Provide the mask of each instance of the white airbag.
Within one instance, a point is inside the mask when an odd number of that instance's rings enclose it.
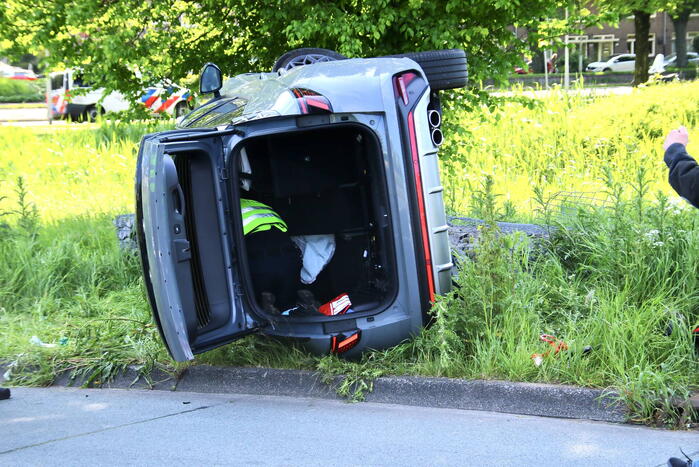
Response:
[[[300,275],[301,282],[305,284],[310,284],[314,282],[318,275],[331,260],[335,250],[335,239],[333,234],[327,234],[323,235],[292,236],[291,239],[297,246],[300,250],[302,255],[302,267]]]

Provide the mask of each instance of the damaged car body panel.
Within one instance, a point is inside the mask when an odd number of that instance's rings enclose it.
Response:
[[[418,333],[429,320],[428,312],[436,294],[446,293],[451,286],[451,259],[437,157],[439,143],[429,136],[440,124],[434,125],[435,96],[420,66],[409,58],[377,58],[318,63],[293,69],[285,73],[244,74],[225,81],[218,96],[181,119],[176,130],[148,135],[141,141],[136,178],[137,227],[145,280],[154,316],[171,356],[179,362],[253,332],[296,339],[314,353],[338,353],[352,358],[365,350],[388,348]],[[309,287],[322,303],[346,291],[352,304],[347,314],[328,315],[297,312],[293,301],[254,268],[268,256],[273,265],[280,247],[266,251],[250,239],[322,235],[333,236],[333,258]],[[239,206],[247,198],[263,203],[283,219],[288,230],[246,235]],[[274,293],[272,304],[259,297],[271,289]],[[288,268],[289,280],[297,280],[299,270]]]

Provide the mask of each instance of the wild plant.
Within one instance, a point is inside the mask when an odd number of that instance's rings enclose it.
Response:
[[[20,231],[29,236],[32,237],[37,234],[39,223],[39,214],[36,205],[28,200],[28,189],[23,177],[18,177],[15,191],[17,198],[17,209],[15,212],[17,215],[17,226]]]
[[[8,210],[4,208],[0,207],[0,240],[9,235],[10,228],[9,224],[3,219],[12,214],[12,211]],[[0,194],[0,203],[4,203],[9,198],[5,195]]]

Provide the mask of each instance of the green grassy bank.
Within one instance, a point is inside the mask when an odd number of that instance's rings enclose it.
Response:
[[[344,392],[368,390],[372,378],[386,373],[567,383],[616,389],[633,408],[636,420],[676,424],[681,418],[669,403],[699,386],[699,370],[689,330],[698,325],[699,213],[675,197],[667,185],[660,148],[665,130],[684,123],[696,138],[699,86],[692,84],[651,87],[626,96],[590,98],[553,93],[543,100],[511,102],[497,106],[470,108],[456,98],[445,106],[446,142],[440,155],[449,211],[493,220],[528,219],[556,227],[545,249],[530,249],[530,239],[518,236],[502,238],[487,226],[473,258],[463,258],[457,288],[434,305],[435,324],[414,339],[391,350],[371,353],[356,363],[331,357],[313,357],[296,347],[261,337],[250,337],[197,358],[200,363],[318,369],[327,375],[350,374]],[[115,214],[131,211],[135,153],[140,135],[159,127],[142,124],[105,124],[100,129],[62,131],[0,128],[0,194],[8,196],[0,202],[0,223],[0,325],[6,337],[0,340],[0,360],[13,366],[13,380],[18,384],[46,384],[61,370],[83,371],[100,382],[125,365],[173,367],[150,320],[136,257],[119,250],[111,221]],[[569,349],[547,355],[540,366],[533,364],[532,353],[544,354],[551,347],[538,339],[544,332],[565,341]],[[57,346],[43,348],[34,337]],[[16,179],[22,176],[25,189],[18,189]]]

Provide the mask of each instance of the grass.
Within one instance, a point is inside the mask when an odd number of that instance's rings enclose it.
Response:
[[[670,403],[699,385],[699,370],[689,330],[699,324],[699,229],[696,211],[677,198],[668,186],[659,148],[664,131],[683,123],[696,133],[699,84],[672,85],[643,88],[627,96],[587,97],[551,92],[543,100],[511,99],[476,107],[454,95],[445,105],[445,142],[440,155],[449,211],[488,219],[473,258],[462,258],[458,289],[436,301],[434,324],[414,339],[387,351],[369,353],[361,361],[347,362],[332,356],[313,357],[294,344],[253,336],[197,357],[198,363],[316,369],[328,377],[338,374],[350,375],[339,392],[356,398],[371,388],[372,379],[387,373],[565,383],[615,389],[632,408],[635,420],[663,424],[687,421]],[[146,370],[156,365],[174,369],[151,321],[135,256],[119,251],[111,221],[115,214],[133,210],[132,181],[137,143],[142,133],[163,128],[163,123],[113,124],[70,131],[0,128],[0,193],[8,197],[1,200],[0,257],[0,327],[7,331],[0,343],[0,359],[11,366],[15,384],[47,384],[61,370],[87,374],[96,382],[104,381],[126,365],[137,365]],[[494,220],[531,219],[557,228],[545,249],[533,249],[525,236],[498,237]],[[545,332],[565,341],[569,350],[546,355],[541,366],[533,365],[532,353],[546,353],[549,346],[538,339]],[[33,336],[57,346],[48,348],[31,343]],[[585,202],[565,193],[590,193]]]
[[[135,156],[140,138],[143,134],[168,127],[169,123],[124,124],[117,122],[104,123],[97,129],[74,129],[68,130],[56,127],[46,126],[40,128],[22,127],[0,128],[0,179],[9,182],[22,175],[31,190],[31,199],[38,207],[43,220],[52,220],[88,214],[123,212],[133,212],[133,183]]]
[[[453,212],[467,212],[473,209],[472,194],[485,174],[492,176],[497,190],[501,191],[505,201],[510,203],[525,216],[536,208],[534,189],[538,188],[548,193],[598,193],[604,190],[604,180],[608,172],[623,183],[635,180],[638,167],[646,168],[650,193],[660,190],[670,196],[674,194],[667,183],[666,169],[662,159],[662,138],[667,131],[682,124],[691,129],[696,128],[699,114],[698,83],[648,87],[628,95],[600,97],[567,94],[556,88],[539,100],[524,99],[500,102],[496,105],[471,108],[459,99],[453,99],[444,121],[445,142],[441,149],[443,179],[445,183],[447,208]],[[699,151],[699,144],[693,140],[688,147],[690,153]]]

